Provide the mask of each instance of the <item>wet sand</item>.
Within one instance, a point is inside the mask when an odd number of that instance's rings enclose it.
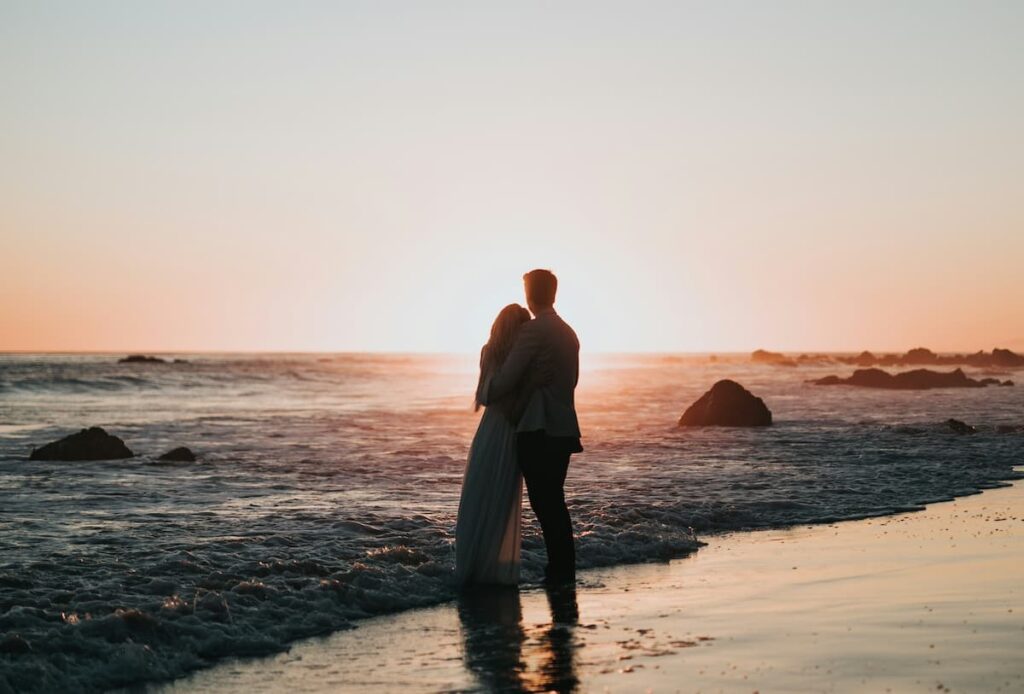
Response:
[[[827,692],[1024,691],[1024,484],[933,505],[921,512],[837,524],[714,536],[696,555],[667,563],[585,571],[575,593],[548,593],[537,588],[469,596],[460,602],[364,621],[357,629],[298,643],[287,653],[265,659],[229,661],[159,689],[163,691],[484,691]]]

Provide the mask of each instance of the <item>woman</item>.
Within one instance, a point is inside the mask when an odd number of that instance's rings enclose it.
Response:
[[[486,396],[490,378],[508,356],[520,327],[530,319],[529,311],[517,304],[510,304],[501,311],[492,325],[489,342],[481,349],[480,372],[475,401],[477,411],[484,404],[485,410],[472,443],[464,476],[456,528],[456,581],[461,587],[473,584],[516,584],[519,578],[521,526],[522,477],[516,457],[516,421],[532,386],[495,402],[488,402]]]

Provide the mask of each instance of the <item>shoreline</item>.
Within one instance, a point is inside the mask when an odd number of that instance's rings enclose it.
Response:
[[[486,593],[435,606],[360,621],[355,629],[294,643],[290,651],[265,658],[228,660],[175,681],[151,685],[147,691],[336,691],[342,688],[423,691],[547,690],[616,691],[885,691],[1008,690],[1024,688],[1024,540],[1024,485],[1019,483],[927,506],[924,510],[830,524],[728,533],[705,537],[709,545],[688,556],[665,563],[630,565],[584,571],[575,594],[550,594],[536,587]]]

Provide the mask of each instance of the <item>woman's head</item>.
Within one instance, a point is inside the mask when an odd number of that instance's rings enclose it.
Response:
[[[530,314],[526,309],[517,304],[509,304],[500,311],[492,326],[489,341],[483,348],[481,352],[480,373],[475,404],[476,410],[481,406],[480,391],[486,375],[502,364],[510,352],[518,331],[522,324],[530,320]]]
[[[518,304],[513,303],[506,306],[500,311],[492,326],[487,347],[491,359],[498,363],[502,362],[510,350],[520,326],[530,320],[530,314],[528,310]]]

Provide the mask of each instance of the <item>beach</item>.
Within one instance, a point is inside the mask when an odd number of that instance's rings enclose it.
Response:
[[[171,693],[202,691],[547,691],[762,692],[992,692],[1024,689],[1024,485],[1020,484],[932,505],[920,512],[832,524],[725,534],[706,538],[708,545],[689,557],[667,562],[584,571],[576,593],[577,617],[567,596],[549,596],[538,587],[365,620],[355,629],[295,644],[289,652],[264,659],[230,661],[154,690]]]

